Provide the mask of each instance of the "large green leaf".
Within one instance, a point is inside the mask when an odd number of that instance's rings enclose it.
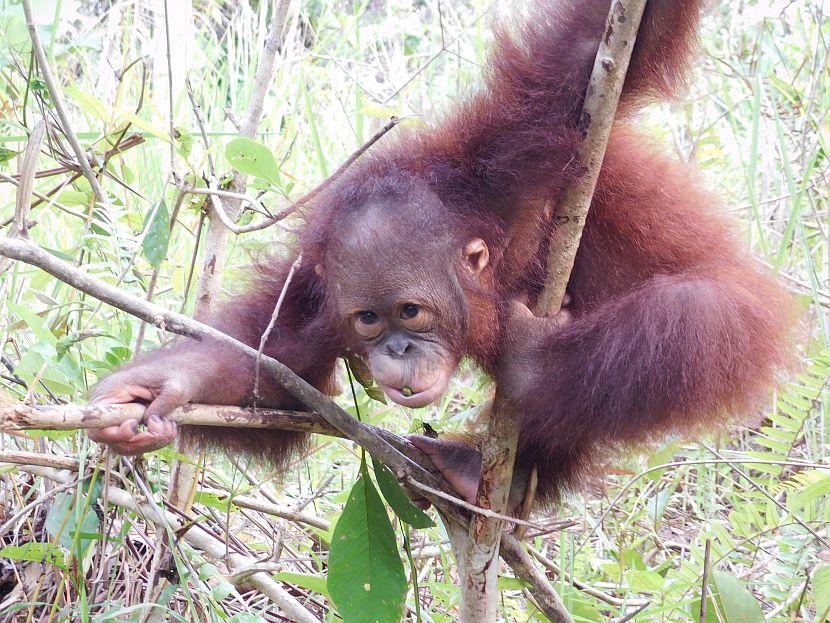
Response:
[[[241,172],[255,177],[267,180],[275,184],[279,184],[279,168],[272,151],[265,145],[244,137],[239,137],[230,141],[225,148],[225,156],[231,166]]]
[[[418,508],[413,505],[389,469],[373,457],[372,461],[378,484],[384,497],[395,513],[401,520],[415,528],[424,529],[435,525],[431,518]]]
[[[64,92],[70,96],[88,115],[95,117],[105,122],[109,119],[110,116],[106,107],[100,99],[93,95],[85,92],[73,85],[64,88]]]
[[[80,497],[84,512],[79,513],[78,505],[78,497],[74,493],[69,492],[58,495],[47,513],[45,524],[45,529],[50,536],[57,539],[57,543],[71,549],[76,536],[80,546],[80,551],[84,551],[93,540],[100,537],[100,520],[89,504],[85,504],[85,496]]]
[[[713,594],[717,601],[719,610],[723,617],[723,623],[764,623],[764,613],[755,597],[751,594],[742,581],[730,573],[717,570],[712,571],[712,584]]]
[[[401,619],[407,587],[407,583],[393,530],[384,505],[370,478],[364,472],[355,483],[333,533],[329,558],[328,589],[344,623],[396,623]]]
[[[288,583],[317,592],[327,597],[330,597],[326,578],[320,575],[299,573],[283,571],[276,574],[276,580]]]
[[[155,210],[149,212],[146,220],[151,220],[146,225],[146,234],[143,241],[143,252],[149,263],[157,270],[166,256],[170,237],[169,213],[165,201],[162,199]]]

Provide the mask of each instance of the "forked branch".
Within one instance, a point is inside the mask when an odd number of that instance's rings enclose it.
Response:
[[[561,308],[600,170],[640,23],[647,0],[613,0],[588,85],[579,125],[583,132],[583,138],[576,155],[576,166],[583,174],[565,189],[555,210],[558,224],[550,240],[546,281],[538,302],[536,313],[541,316],[554,316]],[[478,515],[474,515],[463,559],[467,568],[462,570],[462,621],[488,623],[496,620],[498,608],[497,567],[493,562],[497,559],[503,523]],[[505,513],[513,471],[519,435],[517,420],[510,406],[497,394],[491,414],[488,430],[482,450],[482,468],[476,505]],[[559,621],[569,621],[570,617],[562,604],[558,601]]]

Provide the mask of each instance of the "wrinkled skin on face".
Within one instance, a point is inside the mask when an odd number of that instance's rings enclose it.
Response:
[[[407,407],[423,407],[432,403],[444,393],[460,359],[469,322],[467,300],[458,278],[458,270],[465,270],[475,275],[485,268],[488,257],[487,246],[479,239],[458,242],[451,231],[436,231],[430,217],[433,207],[427,202],[403,207],[382,200],[370,203],[338,225],[338,239],[332,243],[319,272],[325,276],[327,293],[341,323],[349,348],[365,362],[373,378],[392,401]]]

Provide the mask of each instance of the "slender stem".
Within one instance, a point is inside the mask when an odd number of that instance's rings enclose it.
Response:
[[[39,37],[31,6],[31,0],[23,0],[23,8],[29,34],[33,45],[33,51],[48,90],[53,101],[53,105],[61,121],[62,130],[74,153],[80,167],[84,175],[88,180],[96,198],[109,207],[109,201],[99,183],[98,179],[92,169],[88,159],[69,121],[69,117],[63,102],[60,91],[51,71],[47,57]]]

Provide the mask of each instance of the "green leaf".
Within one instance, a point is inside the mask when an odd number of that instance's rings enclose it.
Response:
[[[27,307],[19,304],[9,302],[8,306],[18,317],[22,319],[40,341],[53,346],[57,344],[57,339],[45,322],[44,319]]]
[[[712,587],[714,596],[717,600],[720,611],[724,619],[723,623],[764,623],[764,614],[758,602],[741,581],[732,574],[714,569],[712,575],[713,583]]]
[[[4,163],[9,161],[16,156],[18,152],[9,149],[4,147],[0,147],[0,164]]]
[[[369,370],[368,366],[364,363],[362,359],[355,355],[344,358],[354,378],[364,389],[368,397],[371,399],[384,404],[388,404],[386,397],[382,390],[376,383]]]
[[[382,390],[377,384],[372,384],[368,386],[364,386],[364,389],[368,397],[373,400],[381,403],[385,405],[388,404],[386,397]]]
[[[816,608],[816,623],[822,623],[830,619],[830,564],[820,565],[814,570],[812,580],[812,593]]]
[[[372,462],[379,487],[384,497],[395,513],[402,521],[418,529],[433,527],[435,524],[429,516],[417,507],[413,505],[390,470],[372,456]]]
[[[830,475],[825,476],[823,472],[816,471],[816,475],[820,477],[820,479],[804,487],[793,496],[792,505],[796,508],[802,508],[822,498],[830,496]]]
[[[153,268],[158,269],[166,256],[169,243],[170,234],[169,221],[169,213],[165,201],[162,199],[158,205],[156,210],[151,210],[148,214],[147,219],[153,218],[149,224],[145,221],[146,234],[144,238],[142,248],[145,256]]]
[[[648,459],[647,466],[651,468],[664,464],[669,463],[677,452],[679,448],[679,444],[675,443],[670,443],[653,453]],[[647,473],[645,477],[655,482],[660,482],[666,469],[662,469]]]
[[[397,623],[401,619],[407,587],[407,583],[393,530],[382,501],[371,481],[364,473],[355,483],[333,533],[329,558],[328,583],[329,592],[345,623]]]
[[[226,495],[220,495],[213,493],[201,491],[197,491],[194,495],[194,503],[205,506],[218,509],[225,513],[229,512],[231,508],[231,499]]]
[[[211,596],[217,601],[222,601],[232,594],[234,590],[234,586],[226,580],[222,579],[216,586],[212,587],[211,592]]]
[[[176,146],[176,150],[184,159],[188,159],[191,153],[194,142],[194,138],[193,134],[181,128],[174,128],[177,134],[175,142]]]
[[[15,368],[15,373],[30,382],[38,379],[48,385],[52,391],[64,394],[70,394],[83,388],[83,374],[76,360],[68,354],[59,358],[55,346],[41,341],[30,346],[23,355]]]
[[[82,91],[75,86],[67,86],[64,90],[67,94],[71,96],[84,111],[91,116],[96,117],[103,121],[107,121],[109,116],[105,105],[96,97]]]
[[[156,137],[169,143],[173,141],[172,140],[168,132],[141,118],[134,113],[129,112],[124,114],[122,120],[128,121],[133,125]]]
[[[81,517],[79,517],[78,498],[75,493],[67,492],[56,497],[55,501],[48,511],[45,522],[45,529],[50,536],[57,539],[57,543],[71,549],[77,533],[81,551],[85,549],[95,537],[99,536],[100,520],[94,511],[84,503],[86,496],[80,496],[81,505],[86,507]]]
[[[515,577],[499,576],[497,582],[498,591],[521,590],[530,587],[529,583],[521,579]]]
[[[20,546],[8,546],[0,549],[0,558],[5,558],[20,561],[42,562],[62,569],[66,568],[64,556],[64,552],[61,547],[53,543],[30,542]]]
[[[629,585],[634,590],[640,592],[645,592],[655,594],[662,592],[665,581],[663,577],[654,571],[640,570],[634,570],[629,572],[627,576]]]
[[[277,573],[276,578],[279,581],[284,582],[310,590],[330,598],[327,584],[327,580],[325,576],[311,574],[297,573],[284,571]]]
[[[272,151],[265,145],[244,137],[238,137],[227,144],[225,151],[226,158],[231,166],[240,172],[278,184],[280,179],[278,166]]]

